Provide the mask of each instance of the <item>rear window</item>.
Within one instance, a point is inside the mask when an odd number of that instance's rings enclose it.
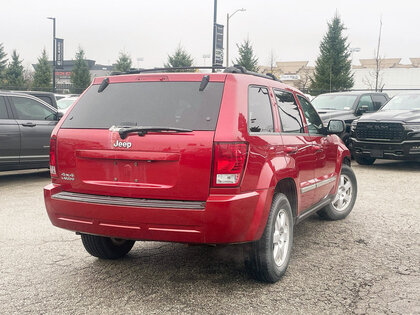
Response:
[[[113,126],[156,126],[185,128],[195,130],[215,130],[223,92],[224,82],[210,82],[204,91],[199,92],[200,82],[136,82],[134,83],[111,83],[104,91],[98,93],[99,84],[89,88],[72,110],[63,124],[61,128],[108,129]]]

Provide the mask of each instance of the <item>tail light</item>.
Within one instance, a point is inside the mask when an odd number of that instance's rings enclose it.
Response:
[[[240,182],[245,166],[248,148],[248,144],[244,142],[216,142],[214,148],[213,182],[213,186],[218,187],[227,187],[238,186]]]
[[[56,148],[56,138],[51,138],[50,143],[50,153],[49,151],[50,159],[50,173],[51,177],[58,177],[57,174],[57,167]]]

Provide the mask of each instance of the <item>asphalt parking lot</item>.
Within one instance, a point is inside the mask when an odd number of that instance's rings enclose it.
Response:
[[[2,314],[21,313],[181,313],[241,314],[248,313],[420,313],[420,163],[381,161],[371,166],[362,167],[354,164],[359,186],[358,200],[352,213],[344,221],[330,222],[321,220],[315,215],[296,227],[293,252],[289,268],[282,280],[272,285],[257,282],[247,276],[242,263],[242,250],[240,246],[224,247],[191,246],[151,242],[138,242],[126,258],[118,261],[101,261],[87,254],[81,244],[80,237],[70,232],[53,227],[49,221],[44,207],[42,189],[50,180],[46,172],[0,173],[0,305]]]

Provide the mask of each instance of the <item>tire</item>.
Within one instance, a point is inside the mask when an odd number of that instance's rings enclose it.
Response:
[[[336,196],[329,205],[318,211],[318,215],[323,218],[331,220],[339,220],[343,219],[349,215],[353,208],[356,200],[357,194],[357,181],[353,171],[348,165],[343,164],[340,174],[340,178],[339,185]]]
[[[85,234],[81,234],[82,242],[87,252],[93,256],[103,259],[117,259],[122,257],[126,255],[132,248],[135,242],[136,241],[130,240],[125,240],[114,238],[105,237]]]
[[[247,244],[245,256],[245,266],[248,272],[255,278],[263,282],[276,283],[285,273],[289,263],[293,240],[293,217],[290,204],[286,196],[279,193],[274,196],[270,212],[264,232],[260,240]],[[276,237],[277,242],[274,242]]]
[[[355,159],[358,164],[363,165],[372,165],[375,161],[377,159],[369,157],[364,157],[355,155]]]

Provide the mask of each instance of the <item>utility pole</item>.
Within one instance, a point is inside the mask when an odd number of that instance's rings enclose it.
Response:
[[[226,27],[227,31],[226,36],[226,67],[230,66],[229,65],[229,22],[230,18],[232,18],[235,13],[242,11],[242,12],[247,10],[243,8],[236,10],[235,12],[230,15],[229,14],[228,12],[227,16],[227,20]]]
[[[55,93],[56,89],[56,80],[55,76],[56,64],[56,56],[55,51],[56,47],[56,21],[55,17],[47,17],[47,19],[53,20],[53,68],[53,79],[52,88],[52,92]]]
[[[217,0],[214,0],[214,10],[213,29],[213,38],[212,57],[212,72],[215,72],[215,67],[214,69],[215,61],[216,43],[216,32],[217,14]]]

